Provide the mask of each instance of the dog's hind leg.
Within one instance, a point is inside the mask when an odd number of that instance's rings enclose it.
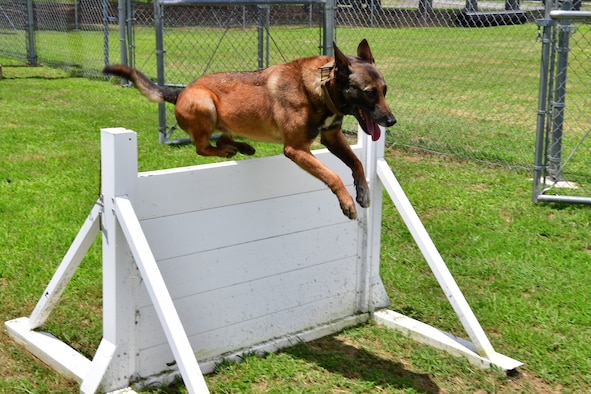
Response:
[[[370,194],[369,187],[367,183],[363,166],[351,148],[348,142],[340,130],[328,131],[321,134],[321,143],[327,147],[329,151],[340,159],[351,169],[356,189],[356,200],[360,205],[362,207],[367,208],[370,204]]]
[[[216,156],[226,158],[230,158],[236,155],[238,150],[235,146],[227,144],[223,144],[216,143],[216,146],[212,146],[210,142],[211,134],[210,132],[199,133],[195,133],[187,132],[193,136],[193,140],[195,145],[196,153],[202,156]]]
[[[325,166],[310,152],[309,147],[296,147],[289,145],[284,145],[284,154],[303,169],[312,175],[324,182],[336,196],[339,200],[340,206],[343,212],[348,218],[353,219],[357,218],[357,213],[354,201],[348,192],[339,176]]]
[[[177,101],[175,108],[175,115],[179,125],[191,138],[195,144],[196,154],[203,156],[217,156],[227,158],[231,158],[240,150],[236,143],[226,143],[227,139],[231,140],[231,138],[223,139],[213,147],[210,140],[213,133],[216,128],[217,120],[217,112],[213,93],[206,88],[202,87],[195,87],[191,89],[188,88],[182,92]]]

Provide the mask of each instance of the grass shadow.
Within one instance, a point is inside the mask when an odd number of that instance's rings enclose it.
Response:
[[[43,66],[33,66],[22,64],[6,64],[2,66],[2,80],[46,80],[65,79],[78,78],[75,72],[68,72],[63,70],[55,69]]]
[[[431,394],[440,393],[440,389],[431,378],[429,374],[410,371],[401,363],[378,356],[362,348],[358,348],[344,342],[333,336],[329,336],[307,343],[301,343],[295,346],[282,350],[282,352],[315,364],[333,373],[339,374],[348,379],[370,382],[376,387],[387,387],[397,389],[412,389],[417,392]]]

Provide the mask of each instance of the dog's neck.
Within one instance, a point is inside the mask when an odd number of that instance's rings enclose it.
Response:
[[[320,80],[323,98],[325,104],[329,111],[338,116],[345,116],[338,108],[330,95],[328,88],[328,84],[330,83],[332,70],[334,69],[334,62],[330,62],[320,68],[321,74]]]

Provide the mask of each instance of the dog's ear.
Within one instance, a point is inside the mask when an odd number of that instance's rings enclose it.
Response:
[[[336,43],[333,42],[334,53],[335,63],[335,76],[338,81],[343,82],[347,81],[351,72],[349,68],[350,62],[346,55],[337,47]]]
[[[360,43],[357,50],[357,54],[359,58],[370,63],[374,64],[376,62],[375,61],[368,43],[366,39],[363,39]]]

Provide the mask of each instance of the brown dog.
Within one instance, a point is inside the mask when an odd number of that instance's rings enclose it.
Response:
[[[385,100],[386,86],[382,73],[375,67],[374,58],[365,38],[358,46],[357,57],[346,56],[334,45],[335,57],[319,56],[304,58],[252,72],[231,72],[206,75],[196,80],[180,91],[158,86],[137,70],[123,65],[112,65],[105,68],[104,73],[117,75],[129,80],[150,100],[156,102],[168,101],[175,104],[175,115],[179,126],[190,135],[199,155],[208,156],[232,157],[238,152],[249,155],[254,154],[255,149],[246,143],[232,140],[233,134],[264,142],[280,143],[284,145],[284,154],[302,168],[325,183],[338,198],[343,213],[352,220],[357,216],[355,204],[339,176],[324,166],[309,150],[313,140],[320,134],[322,144],[351,168],[356,189],[356,200],[363,207],[369,207],[369,190],[362,165],[350,147],[341,130],[343,115],[354,115],[362,128],[375,142],[380,136],[380,125],[387,127],[394,125],[396,121]],[[214,147],[210,143],[210,138],[215,129],[223,133]]]

